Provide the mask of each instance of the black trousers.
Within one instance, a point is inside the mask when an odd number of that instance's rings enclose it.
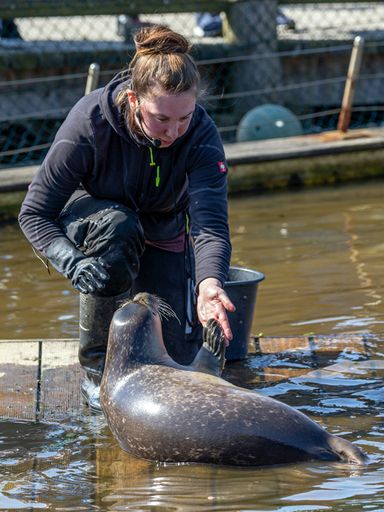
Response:
[[[197,318],[193,292],[194,271],[193,254],[190,245],[185,244],[185,251],[177,253],[163,250],[144,243],[143,231],[137,214],[125,206],[110,200],[96,199],[83,192],[77,192],[66,205],[59,218],[59,222],[66,236],[87,256],[101,256],[106,263],[111,279],[102,292],[102,296],[116,296],[131,289],[132,296],[139,292],[146,292],[158,295],[170,305],[179,319],[171,318],[163,321],[162,327],[165,345],[171,357],[181,364],[189,364],[195,356],[201,344],[202,331]]]

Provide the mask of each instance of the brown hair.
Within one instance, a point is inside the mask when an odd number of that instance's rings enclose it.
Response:
[[[189,41],[183,36],[162,25],[155,25],[150,27],[142,28],[134,37],[136,52],[127,70],[131,80],[130,87],[136,94],[138,98],[150,97],[155,87],[160,87],[164,92],[177,94],[191,90],[197,97],[200,92],[200,75],[195,62],[189,53],[191,48]],[[121,108],[123,115],[127,109],[127,95],[124,88],[117,96],[115,102],[117,106]]]

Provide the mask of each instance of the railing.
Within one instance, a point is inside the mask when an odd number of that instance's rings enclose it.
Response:
[[[113,14],[119,14],[123,13],[128,14],[144,14],[182,12],[210,11],[213,7],[215,11],[227,10],[231,5],[238,3],[239,0],[149,0],[142,1],[112,0],[107,1],[103,0],[66,0],[65,2],[58,0],[0,0],[0,17],[8,18],[17,17],[54,16],[90,15]]]

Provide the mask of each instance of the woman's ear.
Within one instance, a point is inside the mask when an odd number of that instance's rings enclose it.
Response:
[[[128,99],[129,105],[131,110],[136,110],[138,106],[138,99],[136,93],[132,90],[128,89],[127,92]]]

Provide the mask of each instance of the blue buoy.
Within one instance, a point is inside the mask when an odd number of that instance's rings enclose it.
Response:
[[[286,108],[280,105],[270,104],[267,104],[253,108],[245,114],[238,125],[237,134],[237,141],[239,142],[269,139],[274,138],[296,136],[303,134],[303,130],[300,122],[293,112]]]

